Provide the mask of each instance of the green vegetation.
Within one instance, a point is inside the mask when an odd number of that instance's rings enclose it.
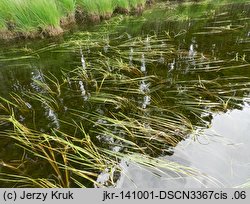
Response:
[[[102,16],[110,15],[111,16],[114,10],[113,3],[112,1],[100,0],[98,0],[96,3],[98,8],[99,14]]]
[[[6,29],[6,25],[4,21],[4,19],[0,19],[0,30],[5,30]]]
[[[134,66],[129,65],[128,61],[123,61],[122,52],[133,43],[137,48],[134,53],[135,60],[140,61],[140,56],[143,49],[142,42],[136,37],[126,41],[117,48],[113,48],[117,53],[121,53],[120,58],[117,54],[109,58],[100,52],[91,60],[87,61],[82,57],[82,65],[70,71],[64,72],[61,80],[53,75],[43,77],[45,80],[34,79],[32,83],[41,91],[29,91],[18,94],[13,94],[9,101],[0,97],[0,127],[9,126],[0,132],[0,137],[5,137],[12,141],[18,151],[20,156],[15,164],[5,160],[0,162],[3,167],[0,176],[0,181],[5,185],[23,187],[71,187],[114,186],[122,169],[120,165],[121,161],[125,160],[159,171],[168,170],[177,174],[194,176],[199,175],[198,171],[173,162],[155,158],[157,155],[166,154],[168,147],[173,147],[193,129],[189,119],[182,114],[161,106],[157,102],[146,108],[139,105],[137,100],[132,100],[133,95],[142,99],[148,94],[157,94],[161,79],[157,76],[152,75],[146,76]],[[85,54],[85,50],[79,49],[79,47],[102,48],[105,43],[105,33],[93,33],[90,41],[87,33],[82,33],[80,39],[73,39],[61,45],[61,50],[68,47]],[[161,36],[150,36],[151,42],[155,47],[155,52],[149,53],[152,60],[159,57],[158,46],[159,40],[166,42],[170,39],[165,39]],[[51,127],[47,128],[38,121],[39,110],[49,113],[48,120],[52,119]],[[98,183],[96,179],[100,173],[108,171],[110,175],[105,184]],[[23,112],[27,118],[33,118],[31,123],[24,124],[17,119]],[[139,86],[149,83],[156,85],[156,89],[150,92]],[[169,56],[174,49],[162,46],[161,52]],[[62,113],[61,100],[68,111]],[[37,164],[41,170],[33,171]],[[102,106],[106,113],[99,110]],[[111,93],[110,87],[115,87]],[[152,102],[158,99],[152,97]]]
[[[130,0],[129,2],[126,0],[0,0],[0,38],[6,38],[22,36],[27,37],[36,37],[39,35],[47,35],[52,36],[60,34],[63,31],[61,27],[68,24],[75,22],[75,11],[78,10],[83,15],[79,17],[91,16],[95,15],[102,19],[106,19],[110,18],[113,13],[116,9],[118,7],[129,11],[129,8],[135,8],[140,5],[146,3],[146,0]],[[89,19],[95,21],[99,19],[95,17],[95,18]],[[9,30],[13,35],[9,36]]]
[[[197,129],[207,128],[210,124],[209,115],[217,111],[222,111],[241,106],[244,92],[249,93],[249,78],[225,74],[233,69],[242,70],[250,66],[248,62],[238,59],[219,60],[209,55],[204,57],[203,53],[197,53],[193,57],[176,47],[173,41],[186,33],[166,33],[132,37],[125,34],[119,38],[119,45],[116,37],[107,40],[106,35],[114,36],[117,26],[121,21],[121,17],[107,23],[103,29],[99,28],[97,32],[79,32],[60,45],[53,44],[39,50],[32,52],[35,56],[40,55],[44,52],[53,53],[57,52],[74,54],[78,53],[78,62],[74,60],[74,66],[69,70],[64,70],[60,76],[51,75],[33,78],[32,84],[35,89],[30,89],[17,93],[12,93],[8,100],[0,97],[0,137],[11,141],[13,148],[18,154],[0,161],[2,167],[0,177],[3,186],[14,187],[72,187],[115,186],[118,179],[123,170],[120,164],[125,161],[139,165],[156,172],[171,172],[184,177],[189,175],[195,179],[208,179],[216,183],[217,181],[202,174],[197,170],[161,158],[170,153],[170,149],[176,146],[179,141],[191,135],[198,140],[202,133],[197,133]],[[186,71],[186,64],[178,70],[171,71],[165,60],[171,59],[182,52],[182,59],[189,61],[189,67]],[[98,177],[102,172],[107,172],[109,176],[105,183],[96,182]],[[142,62],[142,53],[146,61],[147,75],[140,70]],[[104,47],[108,44],[109,51],[105,54]],[[25,116],[24,122],[20,120],[21,116]],[[21,58],[17,59],[11,58],[20,62]],[[249,95],[245,97],[249,102]]]
[[[82,8],[85,14],[86,13],[88,15],[96,15],[100,16],[104,18],[110,18],[114,10],[114,6],[113,1],[109,0],[110,1],[104,0],[79,0],[77,1]]]
[[[82,23],[93,22],[97,22],[103,19],[109,19],[114,12],[126,14],[131,13],[142,13],[144,6],[147,2],[152,2],[154,1],[140,0],[0,0],[0,38],[4,39],[22,37],[54,36],[63,33],[63,27],[77,22]],[[176,18],[185,20],[187,16],[192,17],[198,16],[203,12],[205,12],[208,7],[214,8],[226,3],[231,3],[235,1],[231,0],[217,1],[213,0],[205,0],[194,3],[190,2],[185,3],[186,1],[175,8],[172,6],[165,8],[169,11],[164,14],[164,16],[168,15],[172,19]],[[190,3],[190,7],[186,5]],[[245,2],[241,0],[240,2]]]
[[[119,0],[113,0],[113,3],[115,7],[117,7],[129,10],[130,9],[130,5],[129,1]]]
[[[130,7],[135,8],[139,5],[145,3],[145,0],[129,0]]]
[[[135,164],[161,175],[174,174],[181,178],[189,176],[205,184],[204,179],[218,185],[220,182],[199,171],[168,160],[164,156],[173,154],[173,148],[181,141],[190,136],[199,141],[203,130],[209,127],[214,113],[242,107],[245,102],[250,103],[249,64],[249,46],[243,47],[244,42],[248,44],[247,37],[241,39],[232,51],[225,46],[233,41],[225,37],[225,42],[219,38],[211,43],[219,46],[217,52],[202,48],[213,47],[207,39],[210,34],[219,33],[240,34],[243,25],[228,24],[224,18],[223,25],[218,17],[228,13],[222,10],[209,18],[207,5],[186,3],[172,8],[176,15],[171,20],[175,18],[186,25],[176,29],[168,25],[164,27],[156,25],[161,28],[161,32],[149,23],[145,26],[145,15],[140,18],[129,18],[129,25],[138,31],[131,31],[124,22],[128,18],[119,16],[90,32],[78,32],[66,39],[61,43],[50,43],[37,49],[29,45],[0,51],[0,64],[9,68],[13,66],[24,67],[28,74],[28,81],[20,80],[11,71],[12,77],[1,73],[2,79],[13,80],[10,91],[5,95],[0,96],[0,187],[93,187],[116,186],[117,181],[124,172],[122,163]],[[16,32],[20,35],[30,35],[43,32],[54,34],[62,32],[61,27],[74,16],[81,14],[87,18],[108,18],[112,12],[133,12],[142,8],[145,1],[141,0],[118,1],[92,0],[66,0],[34,1],[11,0],[15,3],[9,5],[7,0],[3,0],[0,4],[4,10],[0,10],[0,29],[4,32]],[[186,17],[190,17],[194,9],[194,18],[208,18],[191,26],[194,30],[190,35],[187,25],[191,22],[185,22]],[[49,55],[53,60],[53,70],[46,72],[36,67],[48,67],[50,63]],[[163,22],[168,18],[160,13],[151,19]],[[104,173],[109,175],[104,182],[98,181],[98,177]],[[45,14],[50,7],[56,13]],[[249,182],[238,187],[249,187]],[[201,30],[203,24],[207,25],[205,31]],[[244,36],[249,29],[243,27]],[[197,39],[187,39],[195,34]],[[209,19],[213,24],[210,28]],[[175,20],[169,23],[177,24]],[[181,47],[179,42],[185,42]],[[220,56],[226,52],[226,57]],[[32,70],[28,70],[29,64]],[[21,76],[26,75],[22,71]]]
[[[88,11],[88,14],[98,14],[98,5],[95,3],[98,1],[94,0],[78,0],[78,3],[79,5],[85,12]]]
[[[60,13],[57,6],[55,1],[39,0],[34,1],[10,0],[4,0],[0,2],[0,10],[2,11],[0,14],[1,15],[0,19],[4,19],[7,27],[11,31],[19,33],[26,35],[34,34],[36,32],[48,30],[52,34],[56,31],[60,31]]]
[[[70,14],[75,12],[76,4],[76,0],[57,0],[58,2],[59,7],[63,13],[63,15],[65,15]]]

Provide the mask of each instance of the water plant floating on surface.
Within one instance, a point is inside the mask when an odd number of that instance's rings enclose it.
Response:
[[[234,95],[235,91],[249,91],[249,84],[239,85],[240,78],[216,78],[212,80],[201,80],[202,73],[215,72],[239,68],[241,66],[227,66],[226,62],[219,62],[206,59],[201,62],[197,52],[195,56],[190,56],[189,51],[186,55],[197,67],[189,67],[189,72],[193,72],[194,78],[188,81],[179,79],[178,82],[170,81],[158,75],[150,74],[148,66],[157,63],[160,67],[163,62],[158,60],[162,57],[169,57],[177,51],[172,43],[172,35],[148,35],[144,38],[134,38],[123,35],[118,46],[113,46],[110,38],[108,51],[103,50],[107,43],[106,30],[93,33],[90,38],[88,32],[76,34],[75,39],[71,39],[60,45],[60,51],[79,52],[79,66],[70,71],[64,72],[61,79],[51,75],[45,76],[41,71],[37,72],[31,83],[33,89],[23,90],[21,94],[12,94],[9,100],[1,98],[1,115],[0,120],[1,136],[13,141],[21,156],[15,162],[1,161],[3,167],[1,177],[2,182],[24,187],[66,187],[115,186],[122,169],[121,164],[125,162],[134,163],[161,172],[165,169],[183,176],[190,175],[195,178],[202,175],[195,169],[189,168],[174,162],[162,160],[158,157],[171,153],[171,148],[175,146],[183,139],[196,130],[196,125],[191,122],[191,118],[199,121],[199,127],[206,127],[210,124],[200,115],[204,114],[209,115],[213,111],[224,111],[237,103],[241,103],[241,99]],[[100,176],[102,172],[110,175],[105,182],[100,182]],[[46,119],[48,127],[39,122],[41,113]],[[33,168],[37,165],[44,170],[34,173]],[[228,88],[228,80],[238,82]],[[24,123],[20,117],[25,114],[25,121],[30,118],[30,122]],[[211,65],[208,70],[206,65],[217,63],[216,69]],[[133,46],[133,58],[131,63],[131,46]],[[99,50],[90,55],[92,49]],[[217,182],[212,178],[206,177],[213,182]],[[224,87],[225,93],[219,90]],[[52,45],[49,49],[55,49]]]
[[[238,12],[235,7],[247,10],[250,6],[236,4],[223,7],[196,3],[174,4],[162,3],[154,7],[154,12],[148,10],[138,17],[116,16],[111,20],[93,27],[92,30],[78,31],[68,35],[59,42],[53,39],[19,42],[14,45],[4,44],[0,51],[0,185],[4,187],[117,187],[124,176],[130,178],[126,171],[130,166],[136,166],[169,181],[177,177],[181,179],[191,178],[205,187],[210,184],[222,187],[224,183],[193,167],[189,167],[173,159],[181,142],[194,141],[199,143],[201,138],[210,137],[203,133],[210,127],[213,117],[235,109],[240,109],[250,103],[249,62],[249,27],[245,23],[248,18],[248,12]],[[76,1],[57,1],[61,8],[58,13],[64,13],[65,18],[60,20],[60,27],[72,18],[72,12],[80,8]],[[129,5],[117,0],[117,5],[130,8],[134,0]],[[242,181],[239,186],[250,186]],[[190,8],[200,8],[190,13]],[[101,9],[102,18],[107,18]],[[226,37],[222,42],[221,36]],[[110,4],[105,5],[110,8]]]

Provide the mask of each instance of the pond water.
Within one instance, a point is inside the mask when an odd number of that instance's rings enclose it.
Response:
[[[246,107],[242,110],[234,110],[224,114],[215,114],[212,120],[211,128],[205,130],[205,138],[204,135],[196,141],[189,139],[179,143],[177,147],[174,150],[174,155],[166,158],[196,169],[199,169],[199,175],[195,178],[186,176],[174,175],[169,172],[164,172],[156,176],[151,172],[134,165],[128,167],[124,166],[124,172],[126,172],[126,176],[120,180],[118,186],[126,188],[131,187],[136,187],[141,188],[145,187],[158,188],[164,187],[169,188],[192,188],[209,187],[213,188],[220,187],[235,187],[245,183],[250,175],[249,154],[249,147],[250,143],[248,131],[250,127],[250,123],[249,119],[250,115],[250,107],[246,105]],[[204,175],[209,176],[204,178]]]
[[[64,132],[80,138],[83,130],[89,135],[94,144],[106,154],[116,154],[118,165],[121,171],[112,182],[112,186],[125,187],[229,187],[243,185],[250,177],[250,141],[249,137],[250,121],[249,95],[250,87],[250,2],[229,3],[226,1],[222,3],[160,3],[145,11],[142,16],[132,17],[118,16],[107,22],[70,33],[56,39],[51,39],[10,43],[1,42],[0,55],[0,95],[2,101],[0,127],[1,132],[0,143],[0,173],[13,173],[13,166],[22,170],[22,176],[31,175],[35,178],[53,178],[55,168],[49,168],[47,164],[37,158],[37,154],[31,154],[16,144],[11,137],[5,136],[6,131],[14,128],[4,121],[7,112],[19,122],[27,127],[48,135]],[[156,170],[150,165],[146,167],[140,160],[125,156],[141,151],[150,158],[157,158],[187,167],[187,171],[193,171],[192,175],[161,167]],[[112,168],[97,167],[96,176],[90,175],[101,185],[108,185]],[[74,179],[66,185],[62,181],[61,186],[73,187],[80,186],[76,180],[87,183],[86,178],[80,179],[81,175],[76,173]],[[81,166],[84,160],[78,160],[69,155],[75,169],[88,169],[91,165]],[[21,105],[21,109],[9,108],[4,98]],[[0,187],[9,186],[8,182],[0,181]],[[123,157],[119,158],[119,153],[123,153]],[[9,171],[6,167],[12,167]]]

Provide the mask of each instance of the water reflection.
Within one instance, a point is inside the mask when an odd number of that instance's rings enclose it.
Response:
[[[131,67],[133,64],[133,49],[134,48],[130,47],[129,59],[129,63]]]
[[[142,54],[141,63],[141,70],[144,74],[146,71],[145,58],[144,54]]]
[[[194,58],[197,54],[196,48],[197,50],[198,46],[195,39],[196,38],[192,39],[192,43],[190,44],[189,51],[189,57],[190,59],[194,59]]]
[[[178,144],[175,148],[173,156],[164,158],[192,168],[198,169],[200,173],[195,178],[177,175],[174,175],[170,172],[157,173],[157,176],[152,172],[133,164],[123,166],[124,170],[123,178],[118,182],[118,186],[123,188],[134,187],[143,187],[145,186],[153,188],[165,187],[168,188],[199,187],[234,187],[246,182],[250,175],[250,165],[249,161],[250,155],[249,149],[250,143],[248,131],[250,128],[250,124],[249,120],[250,116],[250,106],[246,105],[243,110],[234,110],[224,114],[215,114],[212,121],[211,128],[207,129],[204,133],[195,140],[190,135],[190,138]]]
[[[169,63],[169,71],[167,72],[172,72],[174,70],[175,66],[176,62],[175,64],[175,59],[173,59],[173,62]]]
[[[82,67],[85,71],[86,67],[86,63],[85,60],[82,49],[80,46],[80,51],[81,59]]]
[[[47,127],[51,128],[53,127],[57,129],[61,128],[60,127],[60,125],[57,113],[53,110],[53,109],[48,103],[45,98],[43,100],[42,96],[47,96],[45,95],[49,94],[46,85],[47,87],[46,81],[44,77],[44,75],[41,69],[36,69],[31,72],[31,77],[32,83],[31,81],[30,85],[35,91],[36,92],[41,94],[42,95],[37,97],[41,97],[41,101],[42,103],[41,105],[44,110],[44,112],[45,116],[49,119],[47,120],[52,122],[50,123],[49,123]],[[23,93],[25,93],[25,90],[23,90]],[[44,86],[46,87],[43,87]]]
[[[44,90],[35,82],[37,81],[43,83],[45,83],[45,80],[41,69],[39,70],[40,69],[36,69],[32,71],[31,74],[31,84],[30,84],[33,89],[39,93],[39,92],[43,92]]]
[[[239,116],[233,112],[227,118],[222,115],[218,116],[215,112],[237,109],[242,109],[245,100],[249,102],[249,58],[248,51],[249,43],[246,34],[249,30],[247,26],[242,30],[236,30],[227,34],[228,29],[220,30],[221,35],[211,36],[211,32],[204,32],[204,29],[211,29],[217,19],[211,19],[180,21],[168,21],[160,19],[156,22],[155,18],[142,21],[135,35],[133,23],[128,27],[121,25],[122,29],[129,29],[128,37],[118,37],[116,32],[109,35],[98,30],[89,37],[89,33],[81,32],[65,40],[62,44],[41,52],[42,48],[32,48],[39,53],[40,60],[19,60],[20,67],[25,67],[26,71],[20,71],[16,62],[7,62],[9,70],[0,69],[0,95],[7,96],[11,91],[28,92],[32,91],[41,96],[39,104],[26,101],[26,106],[37,114],[35,122],[43,132],[50,132],[55,129],[66,131],[78,138],[83,139],[83,133],[79,129],[83,129],[90,135],[96,146],[117,153],[136,151],[125,140],[136,143],[144,153],[153,157],[165,158],[200,170],[200,174],[194,179],[164,171],[159,177],[151,176],[157,172],[147,173],[128,161],[118,159],[121,167],[124,171],[117,185],[126,187],[133,185],[144,187],[193,186],[229,186],[238,185],[248,174],[249,167],[247,166],[249,155],[244,149],[249,146],[246,135],[249,125],[239,121],[239,118],[249,117],[249,111],[245,108]],[[228,131],[226,127],[243,127],[244,133],[236,132],[229,139],[240,138],[239,134],[243,134],[242,143],[247,146],[235,151],[229,148],[242,145],[225,142]],[[110,185],[109,181],[117,166],[112,168],[104,168],[95,179],[100,185]],[[33,127],[33,116],[25,118],[21,113],[18,120]],[[217,130],[217,124],[224,128],[220,136],[208,132],[207,128],[211,126],[213,130]],[[58,78],[58,82],[52,81],[44,77],[51,71]],[[61,121],[77,124],[78,127],[70,128]],[[52,97],[54,104],[50,104],[41,97]],[[233,117],[236,121],[221,124],[222,119],[227,122],[229,117]],[[227,169],[231,169],[232,182],[227,174],[223,177]],[[239,163],[235,162],[240,154],[244,159]],[[240,44],[233,44],[240,36],[242,40]],[[236,170],[242,172],[241,177],[235,176]],[[188,137],[198,139],[199,143],[190,139],[182,140]],[[6,157],[6,152],[0,152],[0,157]],[[222,18],[232,18],[229,13]],[[58,86],[62,92],[57,94]],[[224,163],[225,170],[219,165]],[[74,71],[77,66],[82,69]],[[234,159],[228,158],[235,154]],[[190,135],[190,128],[194,133]],[[175,153],[172,157],[166,156]],[[84,51],[81,46],[86,46]],[[64,72],[63,77],[60,68]],[[72,110],[80,112],[76,114]],[[126,173],[129,177],[123,177]],[[214,156],[210,157],[213,152]]]
[[[85,89],[84,85],[82,81],[79,81],[79,82],[81,93],[82,96],[84,101],[88,100],[89,97],[88,94]]]

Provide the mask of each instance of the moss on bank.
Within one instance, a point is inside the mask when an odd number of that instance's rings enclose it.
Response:
[[[98,22],[101,20],[109,19],[115,13],[129,14],[130,13],[141,13],[146,3],[152,3],[152,0],[0,0],[0,39],[26,38],[30,38],[50,36],[55,36],[60,34],[63,32],[63,28],[76,22],[80,23],[93,22]]]

